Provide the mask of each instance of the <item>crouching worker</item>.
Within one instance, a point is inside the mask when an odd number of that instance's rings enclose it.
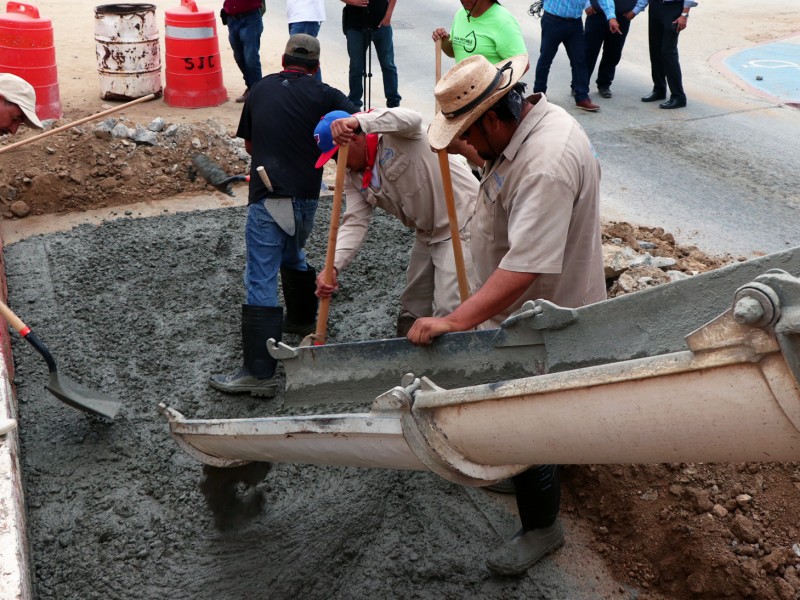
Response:
[[[487,161],[471,231],[471,246],[477,292],[446,317],[419,319],[408,333],[410,342],[427,345],[443,333],[467,330],[477,326],[495,327],[528,300],[545,299],[563,307],[578,307],[606,299],[600,228],[600,167],[590,141],[575,119],[540,93],[524,98],[524,84],[518,84],[527,64],[526,54],[492,65],[482,56],[470,57],[454,66],[437,84],[434,93],[442,109],[434,119],[427,134],[432,148],[444,148],[457,138],[465,140]],[[561,500],[557,465],[538,465],[518,474],[513,479],[521,526],[516,535],[487,558],[488,569],[502,575],[520,574],[563,543],[563,530],[558,517]]]
[[[327,114],[315,129],[315,137],[322,154],[315,166],[322,166],[338,151],[338,144],[349,144],[347,163],[348,175],[345,179],[346,208],[337,236],[333,283],[325,283],[321,274],[317,278],[316,294],[320,297],[328,297],[338,289],[338,278],[357,254],[364,240],[374,208],[378,206],[417,232],[407,270],[407,284],[400,298],[401,310],[397,322],[397,336],[404,336],[417,317],[442,316],[452,312],[460,301],[456,270],[442,179],[437,155],[431,151],[422,127],[422,118],[418,112],[402,108],[392,108],[351,115],[339,111]],[[479,184],[462,160],[449,157],[459,226],[463,232],[475,205]],[[464,254],[467,271],[471,267],[468,247],[464,241]]]
[[[322,169],[313,168],[318,152],[313,136],[314,129],[322,116],[334,109],[353,112],[357,109],[342,92],[323,83],[313,77],[319,67],[320,47],[317,38],[298,33],[289,39],[283,58],[284,71],[264,77],[252,87],[242,112],[237,135],[245,140],[245,148],[252,156],[245,237],[246,249],[245,285],[247,302],[242,307],[241,329],[244,365],[233,375],[213,375],[208,382],[212,388],[228,393],[249,393],[255,396],[273,397],[277,391],[273,377],[278,362],[268,354],[267,339],[281,340],[282,331],[304,335],[314,330],[316,317],[315,270],[307,263],[303,248],[312,229],[322,181]],[[278,301],[278,274],[280,270],[288,321],[283,325],[283,310]],[[271,184],[269,190],[257,171],[263,165]]]

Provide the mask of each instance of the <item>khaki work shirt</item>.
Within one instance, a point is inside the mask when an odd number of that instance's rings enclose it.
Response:
[[[395,216],[405,225],[416,230],[417,239],[429,245],[451,239],[441,174],[437,154],[431,151],[422,127],[422,118],[419,113],[405,108],[375,109],[374,111],[355,115],[363,132],[380,134],[375,167],[371,183],[367,190],[361,190],[363,172],[348,172],[345,180],[346,208],[337,236],[337,244],[334,264],[340,272],[349,265],[363,243],[374,208],[378,207]],[[478,181],[460,158],[451,156],[449,161],[459,228],[463,227],[473,212],[478,193]]]
[[[576,120],[559,107],[549,103],[543,95],[523,120],[499,159],[488,165],[482,181],[475,217],[472,222],[472,249],[476,287],[481,286],[498,267],[513,272],[535,273],[539,275],[518,301],[489,322],[494,327],[528,300],[545,299],[564,307],[577,307],[603,300],[606,296],[600,232],[600,166],[590,141]]]

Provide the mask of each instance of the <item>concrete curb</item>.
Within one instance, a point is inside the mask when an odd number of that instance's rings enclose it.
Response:
[[[0,598],[10,600],[30,600],[33,596],[30,576],[29,553],[22,476],[19,460],[19,431],[15,429],[0,437]],[[0,403],[0,419],[17,417],[16,399],[11,384],[13,373],[13,360],[11,352],[11,339],[8,327],[4,320],[0,319],[3,325],[0,329]],[[5,268],[2,251],[3,243],[0,238],[0,293],[5,301],[7,295]]]

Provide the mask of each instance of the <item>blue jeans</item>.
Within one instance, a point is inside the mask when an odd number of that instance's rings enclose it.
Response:
[[[362,31],[349,28],[346,32],[348,54],[350,59],[349,70],[349,93],[348,98],[359,108],[363,106],[362,97],[364,92],[363,85],[363,79],[365,72],[371,77],[371,64],[368,69],[366,60],[370,39],[375,48],[382,72],[384,92],[386,99],[386,106],[390,108],[399,106],[401,98],[398,91],[398,75],[394,60],[393,37],[391,25],[376,29]]]
[[[320,30],[321,22],[307,21],[305,22],[296,22],[287,24],[290,37],[296,34],[306,34],[316,38]],[[321,71],[321,66],[313,77],[322,82]]]
[[[243,17],[229,17],[228,24],[228,37],[234,56],[235,61],[244,77],[245,83],[248,89],[263,77],[259,53],[260,47],[260,40],[263,30],[263,23],[261,14],[256,10]]]
[[[534,88],[534,92],[546,92],[549,73],[551,65],[557,53],[559,45],[563,44],[570,60],[572,75],[572,84],[575,95],[575,101],[579,102],[589,98],[589,76],[586,65],[586,53],[584,36],[583,23],[581,19],[566,19],[544,12],[541,21],[542,33],[539,58],[536,66]]]
[[[292,198],[295,222],[295,235],[289,236],[278,225],[265,207],[263,199],[249,205],[245,232],[246,252],[246,264],[244,278],[248,305],[272,307],[279,307],[277,284],[279,271],[282,266],[301,271],[309,270],[303,249],[313,227],[318,200]]]

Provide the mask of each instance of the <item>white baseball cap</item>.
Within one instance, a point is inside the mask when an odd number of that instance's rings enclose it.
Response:
[[[35,112],[36,96],[34,88],[25,80],[15,75],[7,73],[0,73],[0,95],[8,101],[18,106],[23,113],[27,125],[36,128],[42,128],[42,124]]]

